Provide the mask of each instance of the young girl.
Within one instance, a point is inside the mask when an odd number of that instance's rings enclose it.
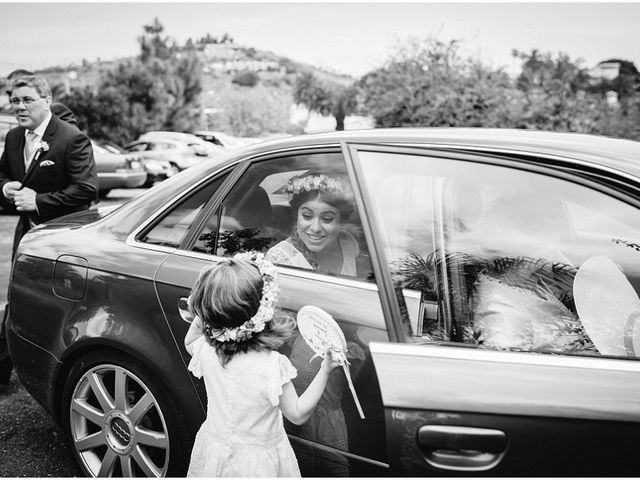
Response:
[[[295,325],[291,316],[275,315],[277,292],[275,267],[257,252],[239,254],[203,271],[191,292],[190,307],[195,317],[185,338],[185,345],[192,358],[188,367],[197,378],[204,377],[208,399],[207,418],[196,436],[187,477],[300,477],[297,461],[284,429],[282,415],[295,424],[302,424],[308,419],[323,393],[330,373],[338,364],[328,351],[317,375],[303,394],[299,398],[291,381],[298,374],[288,359],[275,350],[292,335]]]

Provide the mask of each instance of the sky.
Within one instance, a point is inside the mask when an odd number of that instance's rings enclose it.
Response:
[[[157,17],[168,35],[180,44],[206,35],[221,36],[226,32],[239,44],[273,53],[333,71],[358,77],[382,65],[397,47],[407,43],[408,38],[434,37],[443,41],[460,40],[464,54],[512,72],[517,66],[510,52],[515,49],[529,53],[533,49],[554,54],[563,52],[589,69],[604,59],[617,58],[632,61],[640,68],[640,1],[615,3],[603,2],[406,2],[244,2],[65,2],[7,2],[0,0],[0,46],[0,76],[18,68],[37,69],[60,65],[79,64],[83,61],[108,60],[139,54],[138,38],[143,32],[142,27]]]

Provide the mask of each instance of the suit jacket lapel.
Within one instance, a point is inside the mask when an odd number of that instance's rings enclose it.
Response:
[[[58,120],[55,116],[52,116],[50,121],[42,137],[42,141],[46,142],[51,146],[54,139],[56,129]],[[42,156],[42,152],[36,152],[24,177],[22,182],[23,186],[31,179],[34,173],[38,168],[38,163],[43,155]],[[22,145],[24,150],[25,139],[23,135]],[[47,151],[43,153],[46,155]],[[24,169],[24,162],[23,164],[23,171]],[[21,156],[24,158],[24,155]]]

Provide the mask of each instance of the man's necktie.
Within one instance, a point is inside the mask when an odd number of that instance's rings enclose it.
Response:
[[[38,135],[32,131],[28,131],[26,139],[24,152],[25,160],[25,172],[29,167],[31,162],[36,152],[38,143]]]

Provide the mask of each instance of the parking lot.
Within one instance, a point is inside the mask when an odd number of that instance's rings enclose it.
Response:
[[[70,452],[65,445],[62,433],[45,411],[23,388],[14,372],[8,390],[0,395],[0,477],[69,477],[81,475],[71,456]],[[11,248],[13,240],[13,232],[17,220],[16,216],[0,216],[0,312],[4,309],[9,279]],[[121,203],[144,191],[143,189],[128,189],[126,190],[113,190],[106,198],[101,201],[101,205],[111,205]]]

